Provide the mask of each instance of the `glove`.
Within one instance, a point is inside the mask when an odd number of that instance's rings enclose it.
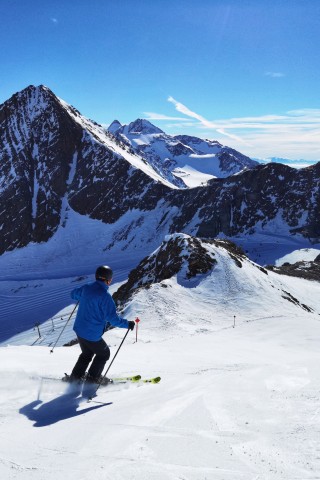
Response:
[[[104,328],[103,333],[105,333],[110,330],[116,328],[108,322],[107,322]]]
[[[128,321],[128,330],[129,328],[132,332],[133,331],[135,326],[135,322],[133,321]]]

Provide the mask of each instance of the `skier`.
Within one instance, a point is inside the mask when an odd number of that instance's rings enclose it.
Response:
[[[78,381],[85,378],[87,382],[92,383],[98,383],[104,367],[110,356],[110,351],[108,346],[102,337],[109,323],[114,327],[127,328],[133,330],[136,322],[127,320],[118,316],[115,304],[108,290],[112,280],[113,274],[112,269],[107,266],[99,266],[96,271],[95,275],[96,281],[85,285],[75,289],[71,292],[71,297],[79,303],[76,319],[73,328],[77,336],[81,350],[81,353],[68,379],[70,381]],[[92,360],[86,378],[85,376],[86,370]]]

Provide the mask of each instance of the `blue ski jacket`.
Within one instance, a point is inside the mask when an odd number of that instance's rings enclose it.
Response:
[[[79,301],[78,311],[73,329],[78,336],[90,341],[99,341],[103,335],[107,322],[116,327],[127,328],[129,325],[127,320],[117,315],[115,303],[111,295],[108,290],[108,286],[102,281],[98,280],[93,282],[72,290],[71,295],[72,299]]]

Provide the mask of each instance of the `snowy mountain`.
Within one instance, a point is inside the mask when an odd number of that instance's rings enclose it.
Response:
[[[170,181],[171,169],[166,178],[155,171],[155,166],[93,122],[82,117],[79,112],[58,98],[46,87],[30,87],[15,95],[0,107],[0,189],[1,253],[25,246],[32,242],[47,242],[61,229],[66,228],[72,210],[85,217],[98,220],[110,226],[105,250],[113,250],[122,241],[122,248],[136,249],[150,244],[149,253],[167,233],[179,231],[211,238],[223,234],[231,237],[265,233],[289,236],[299,234],[317,243],[320,236],[318,211],[320,203],[319,183],[320,164],[298,171],[280,164],[259,165],[228,177],[211,179],[205,188],[180,189]],[[186,142],[169,145],[175,153],[181,150],[195,151],[195,147],[219,152],[220,164],[223,164],[224,153],[220,146],[187,137],[178,137]],[[127,134],[162,135],[156,127],[143,121],[137,121],[122,130]]]
[[[165,186],[170,186],[145,160],[135,154],[130,153],[124,145],[120,145],[102,127],[82,117],[78,111],[58,98],[45,86],[36,87],[30,86],[0,106],[0,175],[1,209],[0,219],[2,238],[0,253],[33,242],[47,241],[67,219],[69,205],[84,215],[89,208],[91,218],[100,218],[107,209],[108,222],[112,223],[130,208],[154,208],[157,202],[156,198],[163,195]]]
[[[218,177],[224,178],[249,168],[255,167],[259,163],[230,148],[222,145],[216,141],[202,139],[186,135],[172,136],[167,134],[147,120],[138,119],[128,125],[121,125],[117,119],[109,126],[108,131],[127,144],[132,146],[133,150],[146,158],[158,173],[165,178],[169,178],[171,182],[181,188],[193,187],[207,184],[208,180]]]
[[[153,312],[155,317],[165,318],[179,309],[179,302],[191,306],[195,302],[196,322],[197,328],[206,317],[206,312],[222,310],[230,319],[236,305],[237,313],[243,316],[253,314],[259,304],[260,313],[270,314],[277,311],[280,305],[282,309],[288,308],[297,313],[300,309],[310,312],[320,313],[318,300],[307,299],[294,284],[289,286],[286,277],[276,275],[249,260],[241,249],[228,240],[202,240],[183,234],[174,234],[166,237],[158,249],[140,263],[137,268],[131,271],[127,281],[114,294],[114,299],[127,315],[139,310],[140,303],[145,303],[145,310]],[[266,298],[272,298],[276,307],[271,307],[269,303],[261,300]],[[320,290],[320,284],[316,284],[312,290]],[[210,321],[204,322],[210,330]],[[175,295],[171,295],[172,287]],[[178,324],[173,327],[179,329]]]
[[[160,246],[149,256],[142,260],[138,266],[130,272],[127,282],[123,285],[115,292],[114,297],[115,301],[120,305],[126,303],[133,294],[142,288],[148,288],[154,284],[159,283],[176,275],[179,280],[185,283],[198,275],[203,275],[211,272],[216,263],[215,255],[211,248],[207,249],[209,245],[223,245],[230,253],[231,258],[236,259],[241,265],[241,259],[246,256],[236,245],[227,240],[208,240],[204,242],[194,237],[177,233],[166,237]]]

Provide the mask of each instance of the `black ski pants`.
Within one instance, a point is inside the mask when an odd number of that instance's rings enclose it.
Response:
[[[88,371],[88,375],[93,378],[98,379],[102,373],[103,370],[106,363],[110,357],[110,351],[108,346],[102,338],[98,341],[89,341],[80,337],[78,337],[79,344],[82,352],[79,357],[72,371],[72,376],[79,378],[84,377],[86,370],[92,360],[92,363]]]

